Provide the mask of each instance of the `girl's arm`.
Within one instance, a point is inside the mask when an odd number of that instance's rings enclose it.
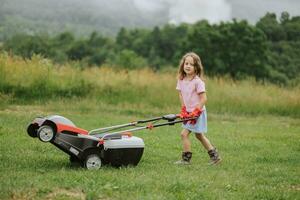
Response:
[[[199,100],[199,102],[197,106],[199,109],[202,109],[205,104],[207,101],[207,97],[205,92],[201,92],[203,93],[198,94]]]
[[[182,95],[180,91],[179,92],[179,97],[181,105],[182,106],[180,107],[185,106],[184,103]]]

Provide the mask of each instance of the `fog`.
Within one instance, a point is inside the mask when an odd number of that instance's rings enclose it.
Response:
[[[139,9],[143,11],[155,13],[156,12],[160,13],[163,12],[167,13],[168,18],[168,22],[177,24],[182,22],[193,23],[199,20],[205,19],[212,23],[217,23],[221,21],[227,21],[233,18],[240,19],[245,19],[252,23],[254,23],[267,12],[275,12],[278,16],[284,11],[288,11],[292,15],[300,15],[300,0],[254,0],[250,1],[246,0],[154,0],[150,1],[146,0],[133,0],[135,6]]]
[[[106,18],[125,19],[129,20],[128,24],[133,24],[142,19],[143,19],[146,25],[159,23],[164,23],[168,22],[177,24],[183,22],[192,23],[199,20],[205,19],[212,23],[217,23],[221,21],[227,21],[233,18],[244,19],[254,23],[267,12],[275,12],[278,16],[282,11],[287,11],[292,15],[300,15],[300,0],[213,0],[108,0],[88,0],[84,1],[80,0],[0,0],[0,8],[10,10],[10,13],[16,13],[23,12],[34,6],[34,10],[30,10],[31,18],[38,17],[40,16],[31,16],[37,14],[43,15],[43,13],[53,12],[53,14],[62,15],[69,15],[73,16],[82,14],[81,11],[89,11],[84,15],[102,16],[106,15]],[[65,8],[65,13],[63,13],[62,8]],[[67,12],[71,10],[73,11],[71,13]]]
[[[276,13],[278,17],[283,11],[287,11],[292,16],[300,16],[300,1],[298,0],[250,0],[252,1],[244,0],[228,0],[231,6],[232,10],[232,17],[239,19],[247,19],[250,23],[254,23],[258,21],[259,19],[260,18],[266,14],[266,12],[271,12]]]
[[[229,21],[235,18],[239,20],[245,19],[254,25],[267,12],[273,12],[280,16],[281,12],[288,11],[291,16],[300,16],[300,0],[221,0],[108,0],[16,0],[0,0],[0,26],[3,34],[10,35],[20,31],[28,33],[42,32],[55,33],[63,31],[71,31],[83,36],[94,31],[98,31],[105,35],[116,34],[121,27],[134,28],[150,28],[156,26],[161,26],[168,23],[177,24],[184,22],[189,23],[193,23],[199,20],[207,20],[211,23],[218,23],[222,21]]]
[[[149,1],[145,0],[134,0],[134,4],[138,9],[143,10],[150,12],[166,12],[168,17],[168,22],[171,23],[178,24],[182,22],[193,23],[204,18],[212,23],[216,23],[220,21],[227,21],[231,19],[231,5],[225,0],[215,0],[211,1],[207,0],[156,0]]]

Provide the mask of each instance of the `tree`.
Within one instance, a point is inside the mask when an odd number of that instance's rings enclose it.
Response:
[[[276,41],[285,40],[286,38],[286,33],[282,26],[278,23],[276,16],[276,14],[272,13],[268,13],[257,22],[256,27],[261,29],[266,35],[269,40],[274,42]]]
[[[48,56],[49,54],[50,45],[49,44],[49,40],[48,36],[44,35],[36,36],[32,36],[24,34],[18,34],[7,40],[4,44],[3,48],[8,51],[11,51],[18,55],[20,55],[25,58],[30,58],[35,54],[39,54],[43,56]]]
[[[130,49],[131,45],[130,44],[131,38],[127,30],[123,27],[122,27],[118,33],[116,37],[116,45],[117,45],[119,50],[126,49]]]
[[[280,22],[282,24],[284,24],[289,21],[290,17],[290,16],[288,12],[283,12],[281,13]]]
[[[245,21],[239,22],[235,20],[230,24],[224,24],[220,26],[220,32],[223,37],[223,44],[221,48],[222,55],[222,59],[226,67],[227,71],[234,78],[242,78],[249,75],[257,78],[258,79],[262,79],[268,76],[268,70],[266,65],[267,61],[267,39],[262,31],[255,27],[250,25]]]
[[[69,59],[74,60],[81,60],[85,57],[91,54],[92,52],[92,50],[87,43],[83,40],[79,40],[79,41],[74,42],[70,48],[71,49],[68,49],[66,53],[67,53]]]

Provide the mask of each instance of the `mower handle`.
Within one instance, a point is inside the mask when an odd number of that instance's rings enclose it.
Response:
[[[110,131],[132,126],[136,126],[138,124],[150,122],[159,120],[163,119],[168,121],[167,123],[157,124],[152,126],[155,127],[165,125],[172,125],[176,123],[187,121],[196,118],[191,118],[183,119],[178,121],[174,121],[178,118],[180,118],[179,115],[180,114],[168,114],[160,117],[157,117],[144,120],[139,120],[134,122],[118,125],[102,128],[91,130],[88,134],[90,135],[106,133]],[[133,131],[147,128],[146,126],[144,127],[139,127],[128,130],[130,131],[134,130]],[[119,131],[122,132],[123,134],[123,131]],[[115,132],[118,133],[120,132]],[[125,130],[124,132],[126,132]]]
[[[178,118],[179,118],[179,114],[166,114],[168,115],[164,115],[160,117],[157,117],[144,120],[138,120],[137,123],[144,123],[158,120],[162,119],[170,121],[175,120]]]
[[[152,130],[153,128],[163,126],[170,125],[174,125],[174,124],[183,122],[195,119],[199,118],[198,117],[194,117],[183,119],[177,120],[175,119],[179,118],[179,115],[169,114],[171,115],[166,115],[162,117],[160,117],[160,119],[164,118],[164,119],[168,120],[168,122],[156,124],[151,124],[151,123],[146,126],[138,127],[137,127],[130,129],[114,132],[106,132],[106,134],[102,135],[102,139],[105,140],[110,138],[116,135],[117,136],[121,135],[120,134],[137,131],[141,130],[146,129]]]

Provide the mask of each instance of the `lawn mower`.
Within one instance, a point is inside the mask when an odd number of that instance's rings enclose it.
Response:
[[[36,137],[43,142],[49,142],[68,154],[71,163],[78,163],[82,166],[88,169],[98,169],[103,165],[109,164],[116,167],[131,165],[136,166],[139,162],[143,154],[144,148],[144,141],[138,137],[132,136],[132,132],[147,129],[151,130],[154,128],[168,125],[172,125],[186,121],[191,120],[196,118],[189,118],[181,119],[177,114],[171,114],[144,120],[140,120],[128,123],[102,128],[100,128],[89,131],[76,127],[72,121],[62,116],[57,115],[53,115],[45,117],[37,117],[28,125],[27,130],[28,135],[35,138]],[[127,130],[120,130],[127,127],[135,127]],[[165,122],[156,123],[163,119]]]

